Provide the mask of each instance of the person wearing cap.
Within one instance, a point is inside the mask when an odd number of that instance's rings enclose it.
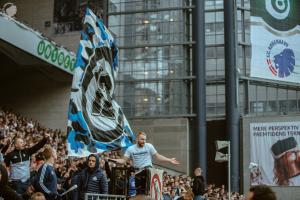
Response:
[[[73,200],[77,200],[78,199],[83,200],[84,198],[85,193],[107,194],[108,194],[108,181],[106,176],[102,169],[100,169],[100,161],[98,155],[94,154],[92,154],[88,156],[87,163],[87,167],[83,169],[80,173],[78,178],[77,179],[77,184],[78,188],[73,194]]]
[[[274,170],[273,168],[274,176],[274,181],[279,185],[286,185],[284,186],[298,184],[300,180],[298,176],[300,173],[300,169],[299,165],[300,161],[300,151],[298,145],[297,147],[297,142],[294,137],[290,137],[282,140],[278,140],[275,144],[272,145],[271,150],[274,160]]]

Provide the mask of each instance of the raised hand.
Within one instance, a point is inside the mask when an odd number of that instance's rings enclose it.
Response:
[[[170,162],[175,165],[179,165],[180,163],[175,159],[177,158],[172,158],[171,157]]]

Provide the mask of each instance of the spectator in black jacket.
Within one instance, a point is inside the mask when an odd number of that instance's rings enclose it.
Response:
[[[22,198],[14,191],[8,186],[8,176],[6,168],[1,164],[0,165],[0,199],[15,200],[22,200]]]
[[[194,179],[193,183],[192,190],[194,194],[194,199],[197,200],[202,200],[204,199],[203,196],[205,193],[205,183],[204,178],[201,174],[202,172],[201,168],[196,168],[194,171],[195,178]]]
[[[31,155],[35,153],[44,146],[47,142],[50,135],[46,134],[45,133],[45,138],[35,145],[29,148],[23,148],[25,147],[25,143],[23,139],[24,138],[16,138],[14,142],[15,149],[11,152],[6,155],[4,159],[4,161],[7,167],[10,167],[11,172],[10,176],[12,185],[13,185],[13,189],[19,194],[24,194],[30,184],[30,159]]]
[[[106,176],[99,166],[100,164],[98,155],[92,154],[88,157],[87,163],[87,167],[83,169],[78,178],[78,190],[79,196],[78,194],[73,196],[74,200],[81,199],[79,200],[84,199],[84,194],[87,193],[108,194],[108,181]]]
[[[71,187],[78,184],[80,176],[82,170],[85,166],[85,163],[78,163],[76,169],[77,170],[73,172],[75,173],[72,173],[70,185],[71,185]],[[73,200],[77,200],[78,198],[78,192],[79,188],[74,189],[71,193],[71,199]]]

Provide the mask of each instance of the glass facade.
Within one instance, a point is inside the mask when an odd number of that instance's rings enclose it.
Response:
[[[193,44],[191,35],[192,23],[191,16],[192,8],[192,0],[110,0],[108,4],[108,25],[110,29],[116,36],[120,50],[120,68],[117,86],[116,97],[128,117],[183,116],[193,115],[192,92],[193,73],[192,68],[192,48]],[[274,115],[300,112],[300,86],[281,82],[272,82],[265,80],[254,79],[250,77],[251,44],[250,37],[250,0],[237,0],[236,24],[237,48],[237,71],[239,78],[239,106],[241,115]],[[224,43],[224,23],[223,0],[205,0],[206,62],[206,75],[207,81],[206,88],[207,118],[225,117],[225,76]]]
[[[191,76],[190,65],[190,46],[191,38],[189,25],[190,13],[188,9],[188,1],[182,0],[125,0],[110,0],[108,6],[108,28],[115,34],[119,48],[119,57],[120,65],[117,84],[116,98],[127,116],[133,117],[165,115],[186,115],[190,113],[189,101],[191,97],[189,92],[190,88],[189,80]]]
[[[53,25],[53,30],[54,34],[62,34],[70,32],[78,31],[82,30],[82,18],[84,17],[85,13],[86,6],[88,5],[98,17],[103,18],[105,9],[103,3],[103,1],[93,0],[54,0],[54,4]]]

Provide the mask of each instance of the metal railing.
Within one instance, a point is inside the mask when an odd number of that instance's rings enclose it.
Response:
[[[126,200],[126,196],[124,195],[115,195],[103,194],[89,193],[85,193],[84,199],[87,200]]]

